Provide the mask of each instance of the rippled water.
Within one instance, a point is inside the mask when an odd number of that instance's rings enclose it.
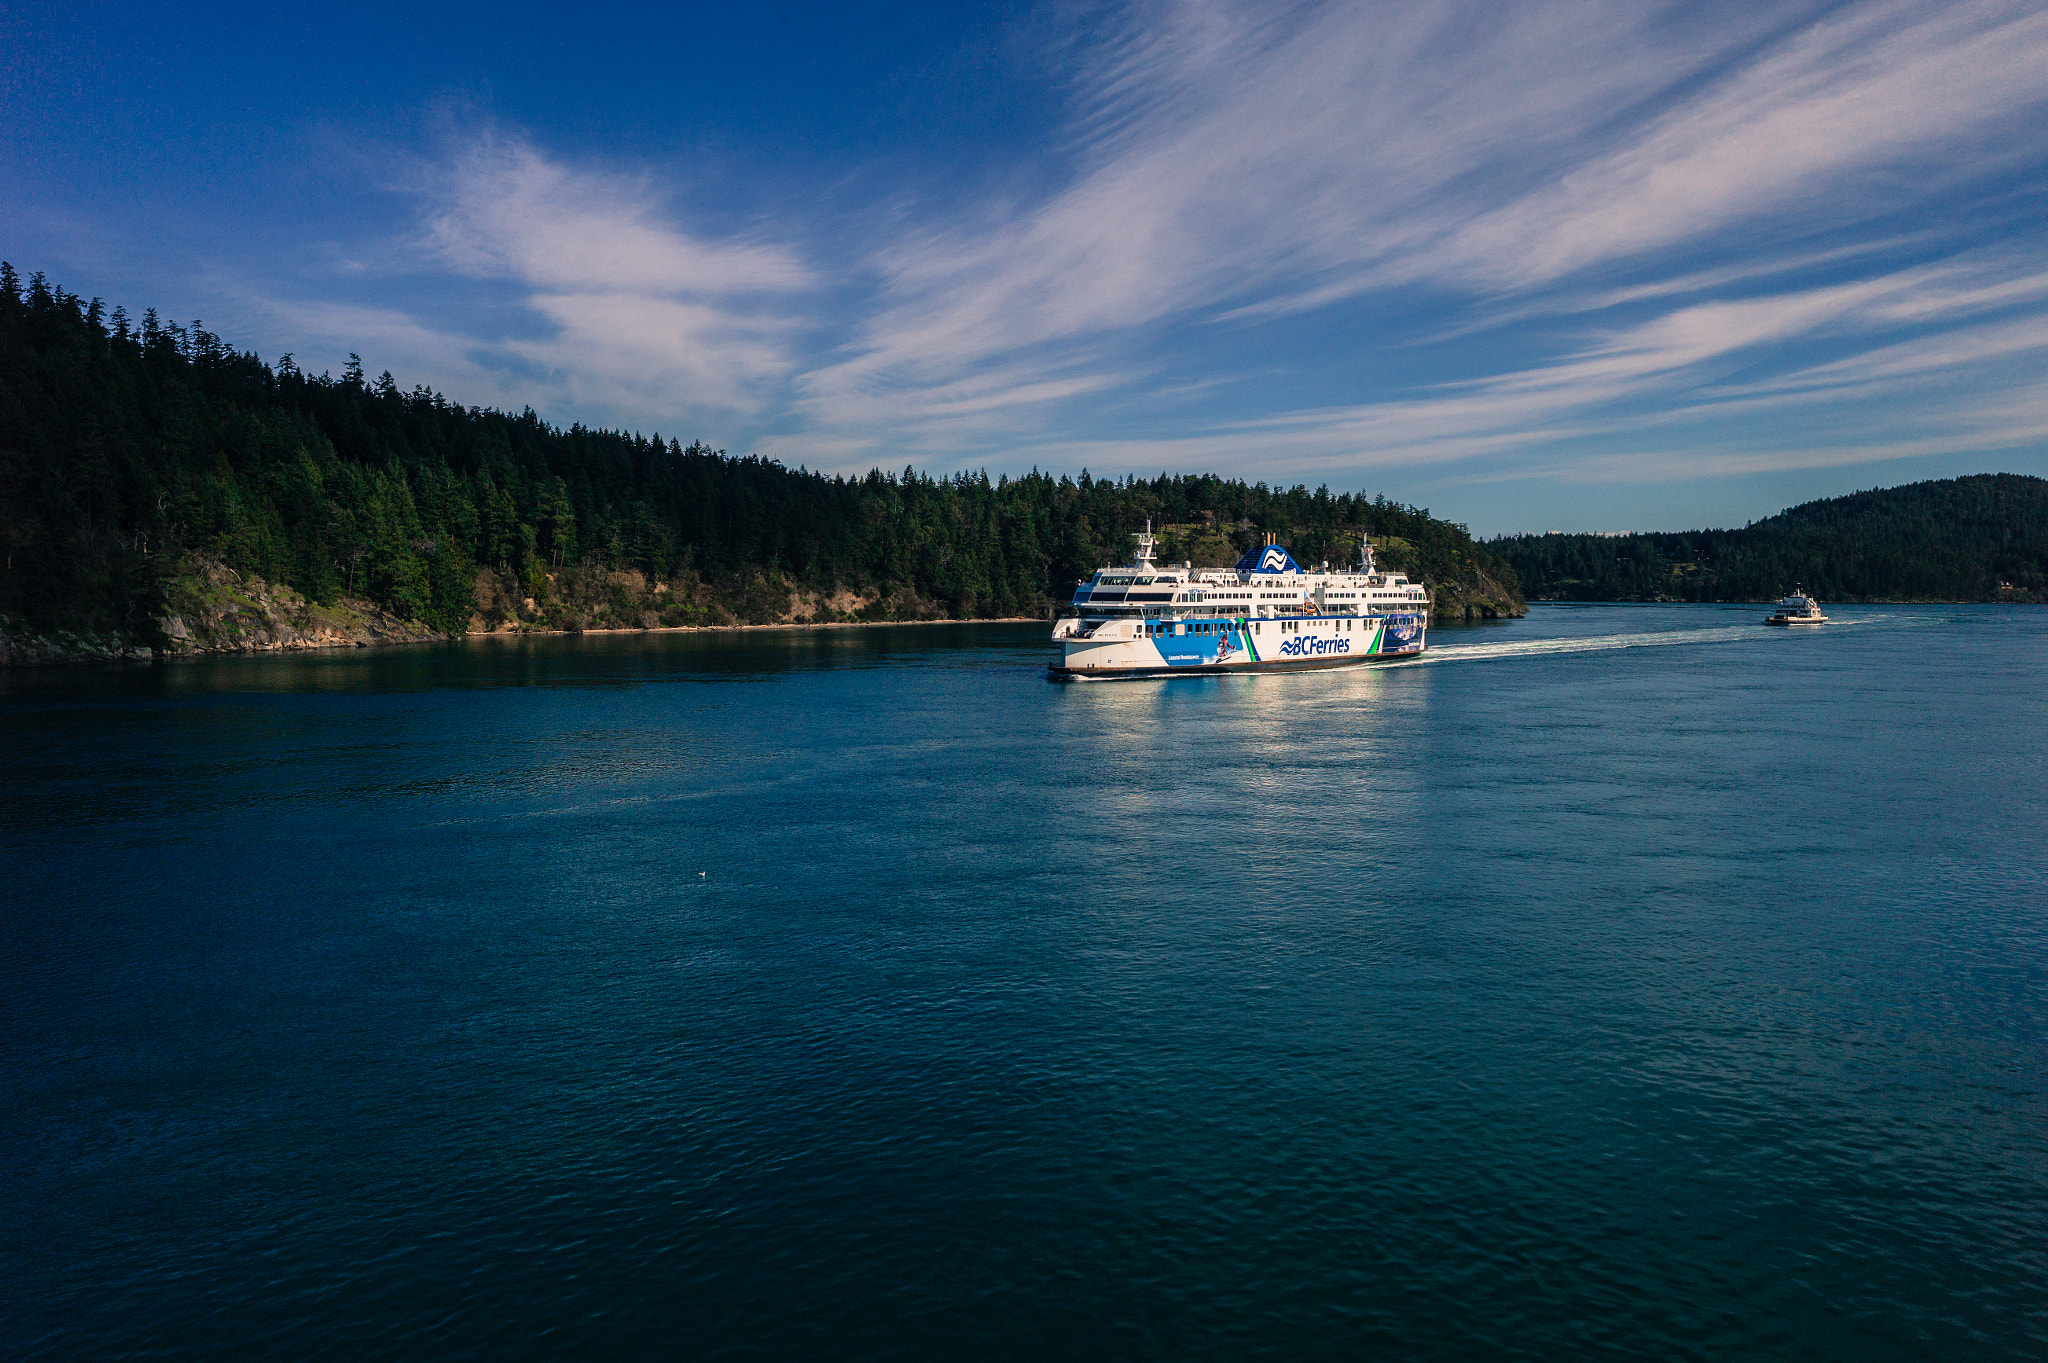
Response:
[[[540,640],[7,678],[0,686],[5,788],[0,1356],[421,1359],[605,1355],[1993,1359],[2048,1352],[2048,690],[2048,611],[1843,608],[1816,634],[1760,628],[1758,609],[1539,607],[1526,622],[1436,633],[1422,662],[1314,675],[1051,686],[1042,628],[972,627]]]

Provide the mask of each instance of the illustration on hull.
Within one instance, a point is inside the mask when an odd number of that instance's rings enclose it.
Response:
[[[1427,589],[1400,573],[1375,570],[1369,544],[1361,549],[1360,564],[1350,569],[1304,569],[1284,547],[1272,543],[1248,553],[1230,569],[1197,571],[1189,565],[1160,567],[1155,560],[1156,541],[1148,523],[1131,566],[1103,568],[1078,585],[1072,603],[1076,613],[1057,620],[1052,635],[1062,654],[1048,671],[1055,680],[1159,677],[1224,672],[1305,670],[1390,661],[1417,655],[1424,651],[1429,601]]]

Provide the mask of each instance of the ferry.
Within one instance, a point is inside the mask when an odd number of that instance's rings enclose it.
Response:
[[[1795,585],[1794,592],[1776,603],[1776,612],[1763,623],[1775,626],[1817,626],[1827,623],[1828,617],[1820,612],[1819,604]]]
[[[1194,570],[1190,564],[1160,566],[1156,560],[1157,541],[1148,522],[1131,565],[1103,568],[1079,582],[1071,602],[1074,612],[1056,621],[1052,635],[1062,654],[1048,670],[1054,680],[1133,679],[1237,672],[1310,670],[1394,661],[1422,654],[1431,601],[1427,588],[1401,573],[1376,569],[1369,542],[1361,547],[1359,564],[1346,568],[1304,568],[1271,536],[1227,570]]]

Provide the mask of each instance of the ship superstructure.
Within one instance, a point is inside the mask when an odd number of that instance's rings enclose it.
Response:
[[[1408,658],[1424,651],[1430,597],[1426,587],[1401,573],[1377,569],[1369,542],[1361,547],[1359,564],[1344,568],[1305,568],[1271,538],[1227,569],[1197,570],[1186,564],[1161,566],[1156,560],[1157,541],[1148,523],[1132,565],[1104,568],[1079,583],[1072,599],[1073,613],[1056,622],[1052,636],[1063,652],[1049,672],[1058,679],[1147,677],[1237,671],[1325,668]]]
[[[1828,617],[1821,612],[1817,601],[1795,585],[1792,593],[1777,602],[1775,612],[1765,620],[1766,624],[1777,626],[1815,626],[1827,623]]]

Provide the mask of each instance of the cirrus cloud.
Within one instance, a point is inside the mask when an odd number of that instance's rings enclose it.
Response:
[[[2026,187],[2048,172],[2048,12],[2013,0],[1806,0],[1734,10],[1600,0],[1496,6],[1457,0],[1271,7],[1216,1],[1122,7],[1094,38],[1069,40],[1058,136],[1036,150],[1031,192],[914,193],[851,167],[829,218],[798,195],[741,230],[710,228],[670,170],[595,165],[496,126],[474,131],[416,181],[417,251],[442,276],[509,293],[517,317],[494,332],[421,320],[460,356],[439,371],[542,393],[558,415],[701,429],[725,443],[849,472],[871,464],[1218,468],[1284,479],[1400,473],[1420,483],[1572,478],[1569,469],[1712,467],[1686,451],[1732,450],[1727,468],[1837,460],[1859,447],[1873,464],[1935,450],[2009,451],[2039,440],[2038,340],[2048,326],[2048,233],[2026,209]],[[1799,431],[1821,411],[1832,436]]]

